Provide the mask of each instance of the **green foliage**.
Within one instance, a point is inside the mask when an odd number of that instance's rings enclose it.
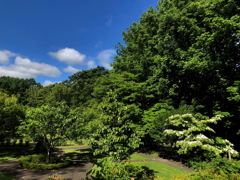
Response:
[[[54,106],[59,103],[62,102],[64,102],[68,104],[68,106],[71,102],[71,88],[66,85],[62,83],[57,83],[44,87],[40,89],[35,88],[31,88],[27,91],[29,95],[29,105],[32,105],[33,107],[45,105],[49,105]]]
[[[144,140],[145,145],[149,147],[150,145],[152,149],[153,149],[161,153],[161,155],[174,156],[176,155],[176,149],[175,149],[171,146],[172,145],[165,142],[175,141],[177,139],[173,137],[171,137],[171,139],[165,135],[164,134],[164,130],[169,128],[169,123],[167,123],[166,119],[172,115],[176,114],[180,114],[180,115],[188,113],[193,113],[193,108],[192,106],[184,105],[181,106],[177,109],[175,109],[171,106],[165,103],[158,103],[153,106],[153,107],[146,111],[144,111],[144,115],[143,118],[144,126],[143,126],[146,136]],[[153,142],[149,141],[153,138]]]
[[[142,178],[145,171],[140,168],[134,168],[131,166],[126,166],[122,161],[130,158],[130,155],[138,148],[141,143],[141,137],[140,133],[136,131],[136,127],[134,126],[132,118],[136,117],[137,113],[134,111],[134,106],[126,106],[122,103],[117,101],[116,95],[111,92],[103,99],[103,102],[99,106],[99,112],[101,112],[101,124],[99,124],[98,128],[90,138],[90,143],[92,146],[94,156],[99,155],[104,159],[99,159],[90,172],[90,175],[95,179],[129,179],[133,176],[137,176],[139,174],[131,174],[134,173],[140,173]]]
[[[213,169],[205,169],[203,170],[202,170],[189,176],[191,180],[200,180],[204,179],[211,180],[238,180],[240,178],[240,174],[239,173],[237,174],[227,174],[223,173],[223,172],[219,174],[220,173],[216,173]]]
[[[190,178],[196,180],[204,179],[208,179],[231,180],[236,180],[240,178],[240,161],[233,160],[229,161],[228,159],[219,157],[217,158],[211,159],[210,161],[198,162],[191,162],[190,164],[192,167],[193,168],[199,172],[192,174],[189,176]]]
[[[225,158],[217,157],[218,158],[213,158],[208,161],[197,162],[191,161],[189,164],[191,167],[192,168],[197,171],[208,169],[214,170],[214,173],[221,174],[221,173],[228,174],[235,173],[240,173],[240,161],[234,160],[229,160]]]
[[[68,130],[69,132],[69,137],[74,140],[77,141],[80,139],[84,138],[88,139],[91,134],[95,132],[101,122],[100,121],[100,114],[94,104],[90,107],[83,108],[81,107],[73,109],[72,109],[70,113],[72,117],[75,117],[75,119],[73,123],[71,125]]]
[[[16,130],[21,122],[19,121],[25,118],[25,110],[24,106],[20,105],[18,102],[18,101],[17,97],[13,96],[10,96],[4,93],[0,92],[0,134],[0,138],[4,140],[5,137],[11,138],[16,136]]]
[[[63,162],[56,163],[52,164],[46,164],[42,163],[45,162],[47,158],[45,155],[34,154],[34,155],[23,156],[20,158],[19,159],[19,166],[24,167],[28,169],[39,170],[47,170],[60,168],[68,166],[71,162],[71,160],[67,158],[63,160]]]
[[[98,128],[90,138],[90,143],[94,151],[94,155],[101,155],[99,154],[110,156],[116,161],[127,159],[133,153],[136,148],[138,148],[141,143],[140,132],[135,131],[134,124],[132,124],[132,120],[136,115],[132,106],[124,106],[124,104],[117,101],[114,94],[110,92],[109,94],[103,101],[99,106],[99,111],[102,112],[101,119],[101,124],[99,124]]]
[[[154,175],[154,171],[144,166],[140,166],[128,163],[120,163],[112,162],[114,161],[110,158],[105,158],[103,159],[98,161],[98,165],[94,165],[94,167],[88,172],[94,180],[127,180],[131,179],[144,180],[153,180],[155,176]]]
[[[151,8],[141,16],[139,23],[134,23],[122,34],[126,45],[117,44],[117,51],[118,55],[112,64],[114,73],[120,73],[126,72],[131,73],[138,77],[138,82],[142,82],[146,83],[147,94],[152,96],[147,107],[152,107],[157,103],[164,103],[177,109],[183,104],[193,105],[194,111],[210,117],[214,115],[217,111],[227,112],[232,115],[227,119],[225,119],[214,128],[219,136],[229,139],[237,145],[236,133],[240,127],[238,122],[239,106],[236,102],[230,99],[238,100],[238,87],[236,83],[240,79],[239,68],[240,42],[239,44],[240,32],[239,12],[240,6],[238,0],[187,0],[183,1],[171,0],[159,1],[157,8]]]
[[[113,127],[107,126],[99,127],[99,130],[95,133],[97,134],[93,134],[91,139],[90,140],[90,145],[91,143],[93,150],[94,148],[94,155],[99,155],[99,154],[112,157],[115,161],[121,161],[127,159],[129,159],[130,156],[139,145],[141,140],[138,135],[138,134],[133,132],[133,130],[129,127],[129,123],[125,125],[120,126],[122,127]]]
[[[96,80],[100,77],[106,74],[108,74],[108,70],[107,70],[103,67],[98,66],[98,67],[88,70],[86,70],[80,71],[74,74],[69,77],[69,80],[64,81],[63,84],[67,85],[71,90],[70,95],[71,100],[70,102],[72,107],[77,107],[85,105],[86,106],[93,97],[92,95]]]
[[[13,95],[18,97],[20,103],[25,105],[26,104],[28,103],[28,94],[26,94],[26,90],[30,88],[32,86],[34,86],[40,88],[43,86],[39,83],[35,83],[37,82],[32,78],[28,79],[24,79],[12,77],[7,76],[3,76],[1,77],[0,78],[0,90],[10,95]]]
[[[50,161],[51,149],[55,147],[60,141],[68,139],[70,137],[71,131],[67,130],[71,129],[71,125],[75,122],[77,118],[76,116],[72,116],[70,113],[69,107],[64,103],[60,103],[58,106],[54,107],[47,105],[42,106],[38,108],[31,108],[27,109],[26,116],[26,120],[25,120],[21,122],[21,126],[19,128],[19,133],[24,135],[27,138],[31,139],[35,141],[42,141],[43,145],[46,149],[48,154],[48,161]]]
[[[100,103],[107,94],[107,92],[112,91],[116,95],[116,99],[120,102],[121,102],[127,105],[128,104],[134,104],[142,109],[146,109],[148,106],[148,102],[147,94],[146,83],[139,83],[138,80],[137,76],[133,74],[125,72],[120,73],[122,74],[110,73],[105,75],[98,78],[95,84],[94,90],[92,94],[97,101]]]

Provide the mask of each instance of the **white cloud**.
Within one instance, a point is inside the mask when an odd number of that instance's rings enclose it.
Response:
[[[19,56],[18,55],[15,59],[15,64],[12,64],[8,66],[0,66],[0,76],[7,76],[23,78],[34,78],[38,76],[39,76],[58,77],[59,75],[60,77],[61,73],[57,67],[43,63],[32,62],[31,60],[26,58],[22,58]]]
[[[101,47],[102,47],[103,44],[102,41],[98,41],[94,47],[96,48]]]
[[[58,82],[54,82],[47,80],[43,82],[45,83],[42,84],[43,86],[47,86],[55,83],[59,83]]]
[[[76,50],[71,48],[67,48],[67,47],[65,48],[60,50],[56,52],[49,52],[49,55],[58,60],[62,62],[66,62],[64,63],[71,65],[76,64],[83,65],[84,63],[84,61],[86,57],[86,55],[82,54]]]
[[[110,27],[112,25],[112,21],[113,17],[109,15],[108,17],[107,15],[107,19],[106,26]]]
[[[113,57],[116,55],[116,51],[112,49],[107,49],[109,50],[105,50],[99,53],[97,57],[98,61],[99,59],[99,64],[106,68],[107,69],[112,69],[112,67],[110,65],[111,62]]]
[[[88,68],[92,69],[90,68],[95,68],[96,66],[95,62],[92,60],[91,60],[87,62],[87,63]]]
[[[71,66],[69,66],[63,70],[65,71],[63,72],[73,73],[73,74],[81,70],[75,68]]]
[[[16,56],[16,54],[7,50],[4,50],[0,51],[0,64],[8,64],[9,63],[9,59],[12,57]]]

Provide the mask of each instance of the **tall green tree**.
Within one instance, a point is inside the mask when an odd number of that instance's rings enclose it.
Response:
[[[14,95],[18,97],[20,103],[25,105],[26,104],[28,103],[27,98],[28,98],[28,94],[26,94],[26,90],[30,88],[31,86],[35,86],[41,88],[42,86],[41,84],[36,82],[34,78],[24,79],[18,78],[6,76],[2,76],[1,78],[0,76],[0,89],[10,95]]]
[[[92,95],[97,102],[101,102],[104,97],[106,97],[107,93],[112,92],[115,94],[118,101],[123,103],[126,105],[134,104],[143,110],[148,108],[149,99],[148,96],[146,87],[146,83],[142,82],[138,82],[138,80],[137,76],[131,73],[124,72],[120,74],[110,72],[110,73],[100,77],[96,80],[95,86]]]
[[[30,101],[28,102],[35,103],[39,106],[49,104],[54,105],[60,102],[66,102],[69,106],[71,102],[71,88],[66,85],[62,83],[56,83],[48,86],[46,86],[40,89],[36,89],[36,87],[33,88],[28,90],[29,98]]]
[[[33,85],[31,85],[28,89],[27,88],[25,93],[27,97],[26,102],[27,100],[27,105],[31,107],[36,107],[38,104],[38,98],[41,87]]]
[[[211,117],[217,112],[228,112],[233,116],[225,118],[215,128],[216,132],[220,135],[236,143],[236,133],[240,127],[239,120],[239,108],[235,101],[229,101],[229,92],[228,87],[233,87],[235,82],[240,78],[239,70],[240,50],[240,3],[236,0],[187,0],[183,1],[177,0],[161,0],[156,8],[151,8],[141,16],[139,23],[135,23],[123,33],[124,39],[126,46],[120,45],[117,46],[118,57],[114,58],[113,66],[115,72],[128,71],[138,76],[140,81],[146,82],[150,93],[154,95],[155,101],[152,102],[152,106],[157,103],[166,103],[170,106],[177,108],[182,104],[193,105],[195,111]]]
[[[71,88],[71,105],[75,107],[82,106],[86,103],[93,98],[92,94],[94,87],[94,85],[97,79],[98,78],[108,73],[108,70],[107,70],[103,67],[98,66],[97,68],[92,68],[94,69],[80,71],[76,73],[69,77],[69,80],[64,81],[63,83]]]

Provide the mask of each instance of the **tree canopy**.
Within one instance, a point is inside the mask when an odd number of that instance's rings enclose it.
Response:
[[[210,117],[218,112],[229,112],[231,116],[223,119],[216,129],[221,136],[235,140],[235,135],[239,128],[238,115],[239,113],[238,106],[235,101],[229,101],[230,91],[233,92],[229,87],[236,87],[236,83],[240,77],[239,71],[240,57],[240,6],[239,1],[233,0],[212,0],[208,1],[202,0],[188,0],[184,1],[174,0],[164,0],[159,2],[157,8],[151,8],[141,16],[139,23],[133,23],[123,34],[126,46],[118,44],[117,49],[118,55],[112,64],[114,71],[119,73],[124,71],[132,73],[138,76],[140,82],[147,82],[148,94],[155,96],[151,102],[153,107],[157,103],[165,103],[177,109],[183,104],[193,105],[194,110]],[[229,128],[232,130],[225,130]]]

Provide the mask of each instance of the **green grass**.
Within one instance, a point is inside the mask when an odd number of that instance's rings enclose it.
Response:
[[[32,143],[31,142],[29,147],[20,146],[22,147],[17,147],[17,145],[13,146],[5,147],[6,146],[1,146],[0,149],[0,163],[2,163],[6,161],[12,160],[18,158],[19,152],[20,151],[22,150],[31,148],[31,147],[35,145]]]
[[[89,149],[63,149],[63,152],[66,153],[89,153],[92,151]]]
[[[67,141],[63,144],[65,145],[57,146],[55,147],[60,148],[70,148],[79,147],[88,146],[88,140],[83,139],[81,144],[77,143],[73,141]]]
[[[0,163],[1,163],[12,160],[16,159],[17,158],[9,157],[0,157]]]
[[[19,149],[13,148],[15,149],[9,148],[0,148],[0,163],[11,160],[16,159],[18,157]]]
[[[132,154],[130,158],[130,160],[150,160],[147,158],[136,154]]]
[[[181,170],[165,164],[155,161],[148,161],[144,162],[131,162],[140,166],[146,166],[155,171],[155,172],[157,176],[162,178],[171,179],[172,176],[175,175],[181,175],[188,174],[188,172]]]
[[[9,175],[5,175],[0,172],[0,179],[3,180],[14,180],[14,177]]]
[[[190,174],[187,172],[179,169],[162,163],[155,161],[146,161],[149,160],[149,159],[142,156],[136,154],[132,154],[130,160],[135,161],[143,161],[141,162],[132,162],[130,163],[134,163],[140,166],[146,166],[154,171],[158,177],[169,179],[174,175],[185,175]],[[100,157],[93,156],[91,149],[63,149],[64,153],[68,156],[72,158],[79,158],[84,159],[91,162],[96,162]]]

